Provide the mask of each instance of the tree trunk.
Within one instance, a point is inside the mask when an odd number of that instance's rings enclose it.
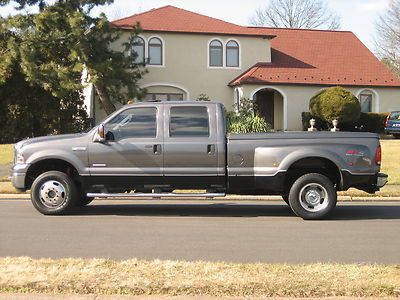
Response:
[[[100,101],[102,104],[104,109],[107,114],[108,115],[115,111],[116,109],[115,105],[112,103],[106,89],[102,84],[96,83],[94,85],[96,91],[99,96]]]

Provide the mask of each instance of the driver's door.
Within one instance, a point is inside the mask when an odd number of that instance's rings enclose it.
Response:
[[[120,187],[127,188],[143,187],[144,184],[152,185],[156,186],[162,184],[163,176],[163,122],[157,120],[162,120],[163,110],[163,105],[140,105],[140,106],[128,108],[117,115],[105,124],[106,142],[92,142],[89,147],[89,163],[92,182],[114,188]]]

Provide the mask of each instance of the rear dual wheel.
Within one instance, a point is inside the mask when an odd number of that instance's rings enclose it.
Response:
[[[313,220],[326,218],[334,211],[337,201],[337,195],[336,190],[331,180],[327,177],[321,174],[315,173],[310,173],[300,177],[295,181],[290,190],[288,199],[290,207],[296,215],[306,220]]]

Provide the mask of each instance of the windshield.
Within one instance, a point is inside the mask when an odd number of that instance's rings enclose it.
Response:
[[[389,120],[396,121],[400,121],[400,112],[392,112],[390,115]]]

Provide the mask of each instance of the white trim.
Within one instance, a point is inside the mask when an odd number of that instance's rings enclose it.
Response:
[[[181,86],[175,84],[169,83],[149,83],[147,84],[141,85],[140,88],[145,88],[155,86],[163,86],[176,88],[181,90],[185,92],[186,94],[186,99],[183,100],[190,100],[190,95],[189,91]]]
[[[146,62],[146,67],[153,67],[160,68],[164,68],[166,67],[165,56],[165,50],[166,44],[164,40],[161,36],[157,35],[152,35],[147,38],[145,50],[146,52],[146,61],[149,61],[149,41],[153,38],[157,38],[161,41],[162,45],[162,64],[160,65],[154,65],[147,63]]]
[[[283,99],[283,130],[286,131],[288,126],[288,103],[287,96],[281,89],[274,86],[262,86],[258,88],[252,91],[252,92],[250,95],[250,99],[255,100],[254,97],[257,92],[264,89],[271,89],[277,91],[282,95]]]
[[[372,112],[379,113],[380,111],[380,98],[378,93],[374,89],[370,88],[366,87],[368,88],[363,88],[359,90],[358,91],[356,94],[357,99],[360,100],[359,97],[362,92],[367,91],[371,92],[375,97],[375,104],[374,111]]]
[[[225,62],[224,64],[225,58],[225,45],[224,41],[219,38],[215,37],[212,38],[208,40],[206,49],[207,51],[207,68],[210,69],[225,69]],[[215,40],[219,41],[222,45],[222,66],[210,66],[210,43]]]
[[[232,38],[228,38],[230,39],[227,39],[224,45],[225,51],[224,49],[225,57],[224,64],[226,69],[241,69],[242,64],[241,57],[241,44],[238,39]],[[239,48],[238,51],[239,51],[239,55],[238,59],[239,59],[238,63],[239,63],[238,67],[230,67],[226,66],[226,53],[227,49],[226,46],[229,41],[233,41],[237,43]]]

